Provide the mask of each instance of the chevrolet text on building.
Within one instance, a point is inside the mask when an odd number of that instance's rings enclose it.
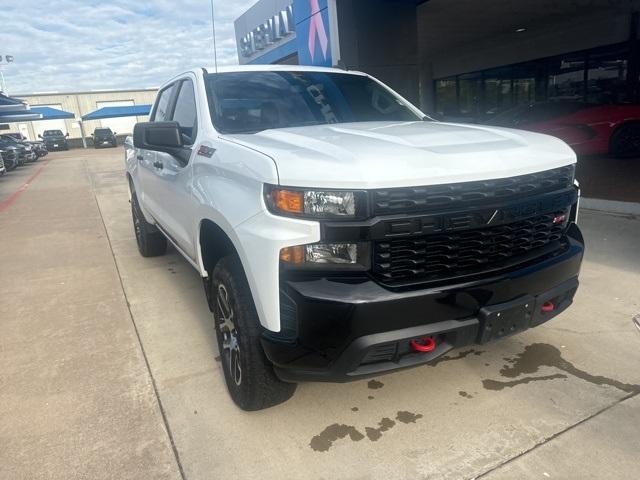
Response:
[[[332,33],[331,24],[336,15],[335,0],[272,0],[268,2],[258,2],[239,18],[235,22],[236,40],[240,64],[274,62],[286,62],[294,58],[296,63],[330,66],[337,60],[337,34]]]
[[[295,32],[293,17],[293,7],[290,5],[239,39],[238,45],[242,57],[248,58],[270,46],[277,43],[281,40]]]
[[[147,257],[164,254],[168,240],[202,276],[216,334],[223,372],[231,396],[241,409],[257,410],[288,400],[298,381],[349,381],[430,362],[454,348],[493,341],[542,324],[569,307],[576,291],[584,244],[577,223],[579,191],[574,181],[575,154],[563,141],[545,135],[509,129],[436,122],[373,77],[359,72],[316,67],[242,66],[211,73],[201,68],[176,76],[160,89],[149,122],[136,124],[133,138],[127,138],[125,153],[134,228],[140,254]]]

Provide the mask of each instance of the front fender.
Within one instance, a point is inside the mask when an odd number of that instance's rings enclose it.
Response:
[[[274,332],[280,332],[279,256],[281,249],[285,247],[318,242],[320,238],[320,226],[318,222],[301,220],[275,216],[265,211],[244,222],[235,229],[239,243],[236,248],[240,256],[262,326]]]

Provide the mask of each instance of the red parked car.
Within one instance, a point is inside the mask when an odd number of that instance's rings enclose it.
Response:
[[[586,155],[608,154],[620,158],[640,156],[640,104],[597,105],[578,102],[559,101],[541,103],[515,108],[497,115],[488,123],[495,125],[523,129],[553,135],[563,140],[571,146],[577,154]]]

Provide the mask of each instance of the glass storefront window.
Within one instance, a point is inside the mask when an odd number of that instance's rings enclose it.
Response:
[[[514,98],[514,105],[529,105],[535,102],[535,78],[518,78],[513,80]]]
[[[459,76],[459,111],[461,116],[466,117],[473,117],[477,116],[480,110],[481,82],[481,78],[480,74],[469,74]]]
[[[439,115],[444,117],[458,114],[457,99],[457,94],[456,79],[454,78],[445,79],[436,81],[436,113]]]
[[[626,101],[626,80],[628,68],[628,63],[626,58],[627,54],[622,48],[615,51],[602,53],[593,53],[589,54],[587,76],[587,101],[590,103],[605,104],[612,103],[620,103]]]
[[[485,116],[492,116],[509,109],[512,107],[511,68],[499,69],[489,70],[484,72],[484,102],[483,111]]]
[[[550,61],[548,81],[548,100],[583,100],[584,96],[584,77],[585,65],[584,54],[568,56]]]
[[[632,101],[633,92],[640,91],[640,78],[635,86],[628,80],[630,55],[628,44],[618,44],[579,52],[465,74],[435,81],[437,113],[452,120],[491,122],[494,117],[513,108],[529,106],[543,102],[587,102],[595,104],[619,103]]]

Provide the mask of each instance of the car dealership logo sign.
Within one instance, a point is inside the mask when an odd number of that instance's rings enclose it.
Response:
[[[286,9],[282,10],[262,24],[257,27],[239,40],[241,56],[246,57],[250,57],[262,50],[270,46],[279,42],[284,38],[290,35],[295,31],[295,27],[293,17],[293,6],[289,5]]]

